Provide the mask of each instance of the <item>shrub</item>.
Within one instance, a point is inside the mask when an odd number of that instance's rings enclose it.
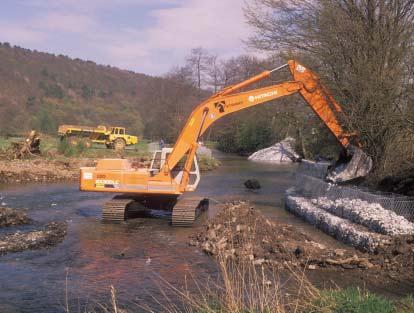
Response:
[[[200,166],[200,171],[208,171],[212,170],[216,168],[220,165],[220,162],[215,159],[214,157],[206,155],[200,155],[199,159],[198,157],[199,168]]]

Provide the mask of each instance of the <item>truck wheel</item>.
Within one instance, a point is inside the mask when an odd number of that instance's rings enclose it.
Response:
[[[122,138],[117,138],[114,142],[114,147],[115,151],[120,152],[124,150],[126,145],[125,139],[124,141]]]

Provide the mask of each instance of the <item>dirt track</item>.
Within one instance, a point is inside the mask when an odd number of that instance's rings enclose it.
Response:
[[[390,245],[380,247],[376,254],[362,253],[351,247],[344,249],[333,249],[315,241],[307,235],[299,231],[290,225],[271,221],[263,217],[261,213],[245,203],[234,203],[226,205],[214,219],[209,222],[201,232],[191,238],[190,244],[198,246],[208,254],[217,255],[238,260],[250,260],[257,265],[266,265],[281,268],[289,268],[297,266],[313,270],[354,270],[371,272],[376,275],[386,275],[403,280],[408,279],[414,281],[414,236],[402,236],[394,238]]]

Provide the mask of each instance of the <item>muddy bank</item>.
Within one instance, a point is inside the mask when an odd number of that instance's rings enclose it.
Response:
[[[288,224],[268,220],[258,211],[247,204],[241,202],[225,205],[218,215],[206,225],[203,230],[191,238],[190,244],[200,247],[203,251],[209,254],[233,259],[237,261],[244,260],[249,260],[258,265],[266,265],[283,269],[297,266],[311,270],[355,270],[370,273],[376,276],[382,276],[386,275],[400,280],[414,280],[414,235],[396,237],[385,245],[379,246],[375,253],[363,253],[351,247],[344,249],[333,249],[322,244]]]
[[[30,249],[38,249],[53,246],[63,241],[66,234],[67,224],[64,222],[51,222],[44,226],[37,227],[36,229],[28,231],[23,231],[19,230],[18,226],[31,224],[34,222],[29,218],[28,218],[26,213],[16,209],[6,208],[0,208],[0,228],[13,226],[17,227],[17,231],[0,235],[0,255],[2,255],[13,252],[18,252]]]
[[[86,159],[51,160],[42,158],[37,159],[17,160],[0,160],[0,183],[40,182],[47,182],[71,180],[77,179],[79,176],[79,168],[82,166],[89,166],[94,164],[94,160]]]

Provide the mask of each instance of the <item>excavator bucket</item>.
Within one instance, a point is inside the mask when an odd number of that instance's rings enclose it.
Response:
[[[348,157],[344,159],[339,161],[327,176],[327,180],[337,183],[342,183],[367,176],[372,168],[373,162],[371,158],[359,148],[355,146],[351,146],[347,149]]]

